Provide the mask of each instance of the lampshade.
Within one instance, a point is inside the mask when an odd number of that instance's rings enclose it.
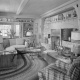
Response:
[[[33,33],[28,31],[26,34],[26,36],[31,36],[32,34]]]
[[[73,31],[75,32],[71,32],[71,39],[74,40],[80,40],[80,32],[78,31]]]

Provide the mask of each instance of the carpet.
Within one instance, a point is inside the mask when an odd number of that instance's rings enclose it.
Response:
[[[11,72],[9,72],[6,74],[7,73],[3,74],[3,72],[0,76],[0,80],[38,80],[38,71],[39,71],[44,68],[47,64],[46,62],[38,58],[38,57],[33,60],[32,60],[27,56],[26,55],[25,53],[25,60],[22,61],[21,59],[22,63],[21,61],[22,64],[18,66],[20,67],[16,69]]]

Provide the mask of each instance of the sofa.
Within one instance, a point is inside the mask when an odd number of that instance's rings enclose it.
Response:
[[[12,60],[13,56],[17,54],[14,53],[16,53],[15,48],[25,48],[26,46],[24,44],[24,39],[20,38],[16,38],[18,39],[1,39],[4,41],[0,41],[0,70],[3,69],[9,68],[13,68],[17,66],[17,58],[16,56],[13,62]]]

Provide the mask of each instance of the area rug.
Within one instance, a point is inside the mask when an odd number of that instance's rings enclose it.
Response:
[[[1,73],[0,78],[0,80],[38,80],[38,71],[39,71],[45,67],[46,65],[47,67],[47,64],[44,60],[40,59],[37,57],[36,56],[33,61],[33,58],[31,61],[30,57],[25,56],[26,58],[23,62],[22,60],[22,65],[18,66],[20,67],[16,69],[10,72],[10,70],[7,74],[6,72]],[[3,73],[4,73],[4,74],[3,75]]]
[[[6,70],[2,71],[0,71],[0,80],[5,80],[9,78],[12,78],[21,74],[23,74],[23,72],[24,72],[28,69],[29,69],[32,64],[31,65],[31,61],[27,55],[25,55],[25,59],[23,60],[24,59],[19,59],[18,62],[19,62],[17,67],[16,67],[13,69]]]

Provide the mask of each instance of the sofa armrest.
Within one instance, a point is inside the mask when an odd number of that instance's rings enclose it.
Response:
[[[54,66],[49,67],[65,75],[68,75],[65,73],[67,73],[66,69],[62,69],[54,65]]]
[[[51,68],[51,72],[53,70],[56,74],[57,76],[54,77],[56,78],[58,75],[59,74],[60,75],[60,79],[63,80],[71,80],[69,75],[67,75],[67,70],[59,68],[60,67],[56,67],[55,65],[49,68],[50,70]],[[61,74],[63,77],[64,78],[61,78]]]

